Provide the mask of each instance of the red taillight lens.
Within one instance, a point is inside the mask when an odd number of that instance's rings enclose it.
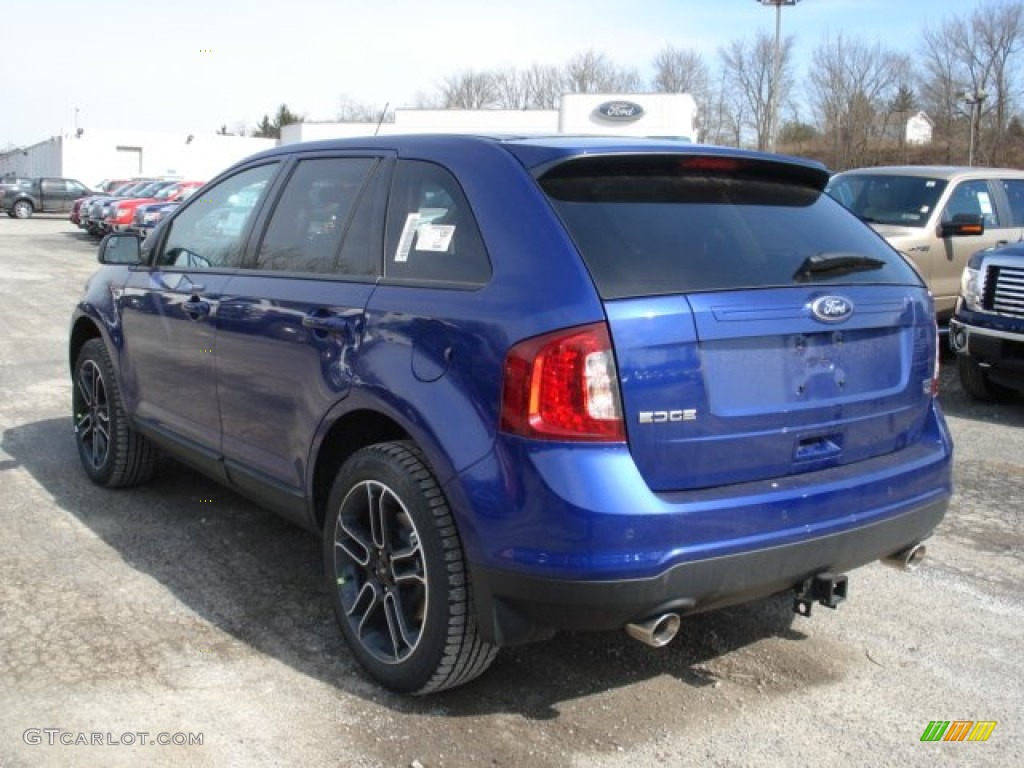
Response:
[[[625,441],[619,393],[618,378],[607,327],[603,322],[529,339],[513,347],[506,357],[502,399],[501,430],[527,437],[552,440]]]

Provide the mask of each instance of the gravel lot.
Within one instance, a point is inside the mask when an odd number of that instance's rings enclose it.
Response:
[[[465,688],[425,699],[406,699],[383,692],[362,675],[340,641],[321,580],[317,540],[170,460],[154,483],[138,490],[110,492],[93,487],[80,470],[71,432],[66,337],[69,314],[94,263],[95,244],[61,217],[1,218],[0,223],[0,600],[0,766],[325,765],[364,766],[508,766],[743,765],[1024,765],[1024,606],[1019,589],[1024,577],[1024,399],[997,407],[967,402],[948,359],[944,361],[942,399],[956,442],[957,494],[921,568],[908,574],[875,564],[850,574],[850,599],[834,612],[818,606],[810,618],[794,617],[782,599],[687,619],[677,641],[657,652],[620,634],[560,635],[547,643],[503,651],[489,674]],[[931,720],[998,721],[986,743],[920,743],[920,737]]]

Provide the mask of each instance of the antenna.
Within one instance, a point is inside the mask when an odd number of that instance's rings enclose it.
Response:
[[[386,113],[388,107],[390,102],[386,102],[386,103],[381,113],[375,129],[374,136],[377,136],[382,123],[385,117]]]

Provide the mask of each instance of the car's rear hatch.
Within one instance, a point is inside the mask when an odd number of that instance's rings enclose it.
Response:
[[[774,478],[854,462],[902,449],[919,436],[932,398],[936,342],[933,313],[926,289],[903,259],[821,191],[825,176],[804,165],[752,158],[665,156],[580,157],[549,170],[540,180],[572,235],[604,300],[617,363],[628,444],[640,471],[653,491],[669,492]]]

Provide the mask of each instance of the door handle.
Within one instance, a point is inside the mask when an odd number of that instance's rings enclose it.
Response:
[[[193,319],[198,319],[200,316],[209,315],[211,310],[211,304],[197,296],[192,296],[181,305],[184,312]]]
[[[341,316],[329,314],[327,315],[307,315],[303,317],[302,322],[303,327],[316,331],[332,333],[344,333],[352,331],[352,319]]]

